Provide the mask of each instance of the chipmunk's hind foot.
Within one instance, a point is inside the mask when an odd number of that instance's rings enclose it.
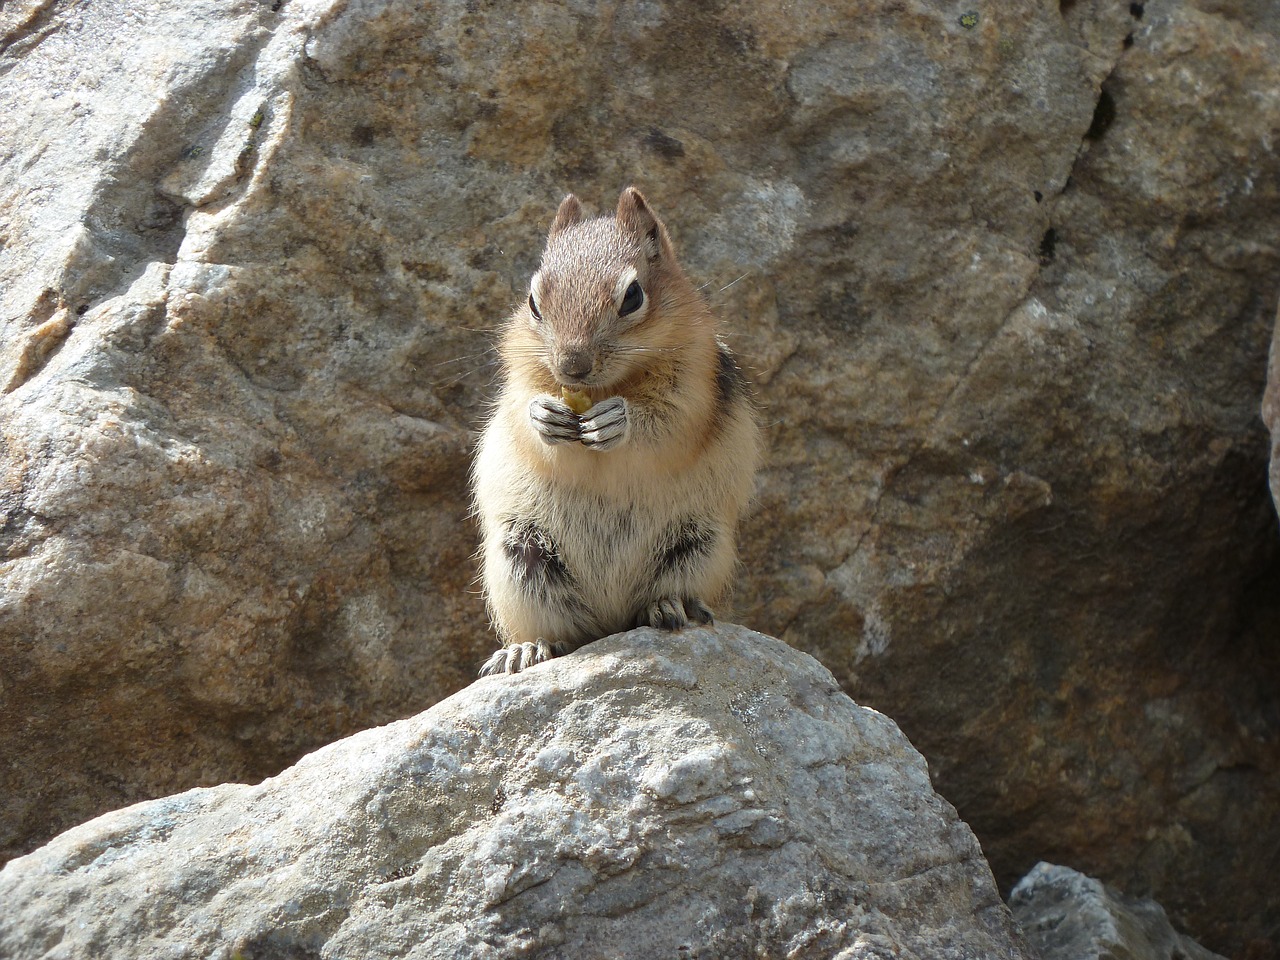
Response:
[[[541,637],[535,641],[519,643],[504,647],[495,652],[480,670],[479,675],[484,677],[502,674],[515,674],[535,664],[565,655],[575,649],[574,645],[564,642],[550,643]]]
[[[637,625],[648,626],[671,631],[681,630],[691,623],[706,625],[712,624],[715,620],[712,612],[700,599],[689,597],[668,596],[659,599],[649,604],[641,613]]]
[[[686,614],[690,622],[700,625],[714,625],[714,612],[699,599],[695,598],[685,598],[683,602]]]

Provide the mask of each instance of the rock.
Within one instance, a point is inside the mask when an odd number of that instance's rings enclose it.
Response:
[[[703,279],[758,390],[771,451],[745,531],[737,617],[818,656],[854,696],[900,721],[978,836],[1006,888],[1049,850],[1119,888],[1150,890],[1197,939],[1225,952],[1268,933],[1270,870],[1241,852],[1279,844],[1280,726],[1271,697],[1280,679],[1280,534],[1266,489],[1267,442],[1257,416],[1280,279],[1280,24],[1271,5],[1251,0],[1017,2],[962,8],[904,0],[818,4],[520,4],[520,14],[464,0],[309,0],[66,4],[23,0],[0,8],[0,560],[0,848],[13,855],[102,810],[196,785],[270,775],[327,740],[419,711],[465,684],[492,645],[475,592],[465,471],[494,373],[489,334],[523,293],[556,201],[569,189],[603,205],[635,181],[663,214],[692,273]]]
[[[412,198],[371,188],[364,160],[368,104],[335,114],[305,92],[326,87],[303,49],[332,4],[168,1],[139,13],[127,3],[76,7],[9,3],[0,12],[0,158],[0,485],[0,724],[6,732],[0,758],[0,859],[114,806],[191,787],[273,774],[310,749],[353,731],[418,711],[469,682],[492,645],[475,593],[465,473],[487,377],[482,326],[505,310],[506,289],[492,289],[495,274],[447,282],[436,249],[458,258],[479,256],[481,227],[505,202],[488,203],[483,220],[461,225],[426,174],[413,174]],[[304,132],[311,123],[350,122],[340,139]]]
[[[987,5],[970,33],[953,27],[940,7],[928,32],[888,15],[860,46],[831,44],[861,65],[828,87],[809,160],[824,176],[798,181],[812,212],[755,289],[795,348],[765,386],[772,445],[757,514],[747,527],[747,579],[737,617],[815,654],[857,699],[891,715],[928,758],[938,786],[974,828],[1006,890],[1049,850],[1123,889],[1150,890],[1197,939],[1226,953],[1274,929],[1271,877],[1242,882],[1263,861],[1241,851],[1279,845],[1280,725],[1272,693],[1280,679],[1280,536],[1265,485],[1266,443],[1256,417],[1280,278],[1280,159],[1266,130],[1280,129],[1280,30],[1271,4],[1160,2]]]
[[[1275,507],[1280,511],[1280,312],[1277,312],[1276,332],[1271,343],[1267,386],[1262,405],[1262,417],[1271,434],[1270,467],[1270,486]]]
[[[55,943],[59,958],[98,957],[140,950],[168,957],[606,957],[1021,958],[1018,935],[972,833],[930,786],[926,763],[887,717],[853,703],[819,663],[775,640],[728,625],[673,635],[645,629],[607,639],[518,676],[486,679],[415,717],[326,746],[260,786],[225,785],[135,805],[76,828],[0,871],[0,954],[12,960],[42,956]]]
[[[1173,929],[1162,907],[1152,900],[1127,897],[1097,881],[1072,869],[1041,862],[1015,886],[1009,903],[1024,934],[1044,960],[1223,960],[1219,957]]]

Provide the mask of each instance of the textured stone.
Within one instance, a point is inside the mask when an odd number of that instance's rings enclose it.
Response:
[[[778,378],[823,386],[805,415],[775,433],[774,468],[811,476],[819,489],[837,489],[840,439],[852,449],[853,483],[833,523],[827,497],[798,498],[782,485],[765,487],[759,533],[772,527],[771,570],[759,576],[743,618],[815,653],[856,697],[892,715],[929,758],[938,786],[975,828],[1004,886],[1051,852],[1123,889],[1150,891],[1199,941],[1232,953],[1243,939],[1275,937],[1272,881],[1238,882],[1280,850],[1274,811],[1280,792],[1280,739],[1273,694],[1280,671],[1276,524],[1264,487],[1266,446],[1256,418],[1280,272],[1280,166],[1269,131],[1280,125],[1280,45],[1272,17],[1250,19],[1243,4],[1147,3],[1139,19],[1123,4],[1063,4],[1066,30],[1084,43],[1096,86],[1077,140],[1035,139],[1041,164],[1061,172],[1047,185],[1030,177],[1017,132],[997,153],[1022,172],[1003,181],[1041,192],[1020,215],[983,213],[956,222],[981,259],[932,272],[926,296],[871,294],[859,336],[823,338],[792,360]],[[996,275],[991,249],[1024,252],[1029,272],[1000,298],[969,275]],[[952,177],[911,178],[945,198],[961,196],[959,181],[985,177],[981,162],[967,161]],[[887,226],[865,240],[855,277],[883,279],[891,264],[871,250]],[[763,610],[777,596],[796,613],[786,624],[768,619]],[[944,217],[922,213],[910,219],[942,239]],[[1065,86],[1048,99],[1059,110],[1086,97]],[[785,542],[796,528],[827,531],[803,544]],[[817,277],[802,271],[779,305]],[[852,347],[853,366],[840,375],[842,341]],[[946,294],[956,302],[945,310],[928,301]],[[993,47],[1014,37],[993,27]],[[1040,229],[1020,246],[1016,231]]]
[[[471,307],[440,282],[414,277],[443,270],[431,247],[473,257],[479,248],[432,202],[430,176],[412,173],[414,197],[379,192],[358,158],[368,109],[343,113],[343,138],[306,134],[308,125],[336,120],[321,102],[304,108],[310,86],[324,87],[303,46],[332,5],[228,3],[182,3],[6,6],[2,127],[3,302],[0,359],[4,550],[0,592],[3,847],[9,856],[45,835],[114,806],[192,786],[273,774],[306,750],[358,728],[412,713],[469,682],[490,645],[474,594],[465,477],[471,429],[484,391],[482,325],[503,308],[481,281],[464,283]]]
[[[12,960],[41,957],[86,958],[141,953],[158,957],[609,957],[970,958],[1021,958],[1020,940],[974,836],[930,786],[926,763],[889,719],[852,702],[817,661],[777,641],[731,625],[670,635],[647,629],[620,635],[518,676],[486,679],[418,716],[332,744],[258,786],[223,785],[137,805],[80,826],[0,871],[0,954]]]
[[[1273,337],[1270,351],[1268,379],[1262,407],[1262,416],[1271,433],[1270,484],[1273,501],[1280,512],[1280,312],[1277,312],[1276,332]]]
[[[492,644],[475,594],[465,484],[470,445],[495,373],[487,336],[523,293],[552,210],[566,190],[606,203],[629,181],[645,189],[728,323],[728,337],[758,386],[771,452],[745,532],[737,617],[820,657],[854,696],[894,717],[929,758],[939,786],[974,827],[1006,887],[1045,855],[1067,860],[1121,889],[1150,891],[1197,939],[1224,952],[1274,933],[1266,852],[1279,850],[1280,757],[1277,526],[1265,487],[1267,444],[1257,416],[1280,276],[1280,27],[1274,5],[1250,0],[1011,2],[964,9],[914,0],[827,3],[524,3],[319,0],[67,4],[30,0],[0,7],[0,626],[0,837],[16,853],[104,809],[196,785],[265,776],[333,737],[418,711],[465,683]]]
[[[1126,897],[1096,880],[1065,867],[1041,862],[1015,886],[1009,903],[1025,936],[1045,960],[1223,960],[1219,957],[1173,929],[1163,909],[1152,900]]]

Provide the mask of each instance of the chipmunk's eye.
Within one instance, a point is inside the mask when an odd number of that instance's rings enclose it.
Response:
[[[533,294],[530,293],[528,301],[528,305],[531,313],[535,321],[541,322],[543,318],[538,308]]]
[[[621,304],[619,308],[619,316],[625,316],[634,312],[642,306],[645,298],[643,290],[638,281],[633,281],[626,290]]]

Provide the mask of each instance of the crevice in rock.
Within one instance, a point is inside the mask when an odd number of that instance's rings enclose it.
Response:
[[[1056,229],[1050,226],[1044,234],[1038,249],[1038,259],[1041,266],[1044,267],[1049,265],[1054,261],[1056,253],[1057,235]]]
[[[231,191],[216,200],[225,203],[248,178],[254,167],[263,111],[246,121],[232,114],[233,107],[257,84],[255,65],[273,36],[272,30],[252,31],[244,44],[210,71],[189,75],[165,93],[157,108],[141,124],[131,144],[117,157],[95,170],[95,190],[80,219],[81,236],[60,267],[56,291],[63,304],[79,304],[82,312],[129,289],[152,263],[174,264],[187,232],[187,217],[194,207],[182,197],[168,194],[161,185],[174,169],[201,154],[191,147],[215,143],[232,124],[247,123],[241,155],[237,159]],[[44,351],[42,367],[53,353]],[[23,380],[39,371],[32,369]]]
[[[1117,112],[1115,99],[1107,87],[1108,82],[1104,81],[1094,112],[1091,123],[1084,136],[1086,140],[1095,141],[1100,140],[1110,128],[1116,119]]]
[[[1101,140],[1116,120],[1118,112],[1115,96],[1111,91],[1113,86],[1112,80],[1118,61],[1118,54],[1117,60],[1112,62],[1109,71],[1099,84],[1099,93],[1089,127],[1085,130],[1071,167],[1063,181],[1062,188],[1055,193],[1054,200],[1066,193],[1073,187],[1080,161],[1088,152],[1088,145]]]
[[[20,61],[22,55],[28,54],[47,38],[61,30],[61,23],[51,22],[56,4],[54,0],[46,0],[28,12],[27,20],[5,26],[0,18],[0,27],[5,30],[0,36],[0,74],[1,77]],[[5,4],[0,3],[0,12]],[[7,55],[12,49],[12,55]]]
[[[414,875],[417,871],[419,864],[412,862],[406,862],[376,877],[374,882],[380,885],[383,885],[405,879]]]

